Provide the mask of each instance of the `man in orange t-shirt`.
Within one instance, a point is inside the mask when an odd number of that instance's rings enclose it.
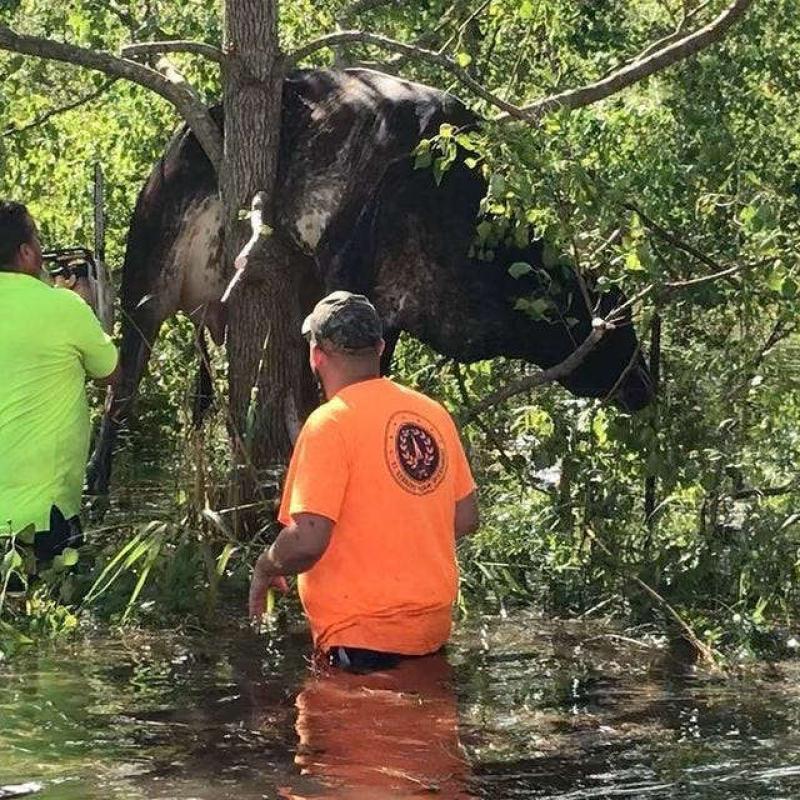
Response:
[[[479,523],[475,485],[453,420],[441,404],[380,376],[379,365],[384,346],[380,319],[367,297],[339,291],[321,300],[303,324],[303,332],[310,344],[310,366],[321,382],[328,401],[309,416],[298,438],[286,479],[279,518],[284,527],[273,545],[262,553],[255,566],[250,593],[250,615],[261,617],[267,590],[273,586],[286,590],[283,575],[299,574],[299,594],[310,622],[316,650],[327,655],[333,664],[356,669],[389,666],[403,656],[419,656],[437,651],[450,638],[452,605],[457,592],[456,540],[474,531]]]

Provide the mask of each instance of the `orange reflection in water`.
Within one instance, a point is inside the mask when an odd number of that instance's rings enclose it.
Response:
[[[472,797],[466,787],[470,770],[459,743],[457,708],[451,667],[442,655],[406,660],[391,670],[364,675],[354,675],[338,671],[309,678],[296,700],[299,743],[296,761],[303,775],[314,780],[315,789],[284,788],[281,796],[293,800],[312,800],[316,798],[336,798],[340,800],[382,800],[386,798],[417,798],[430,792],[443,800],[466,800]]]

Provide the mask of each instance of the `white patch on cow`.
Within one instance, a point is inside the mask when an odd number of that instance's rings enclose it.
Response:
[[[288,392],[286,397],[285,416],[286,429],[292,446],[295,444],[301,430],[302,424],[292,392]]]
[[[178,307],[200,321],[205,305],[220,298],[224,289],[223,271],[221,266],[223,222],[223,211],[221,202],[215,194],[187,208],[181,224],[181,231],[174,244],[172,254],[172,277],[177,280],[180,287]]]
[[[399,326],[402,315],[410,296],[410,292],[406,291],[398,296],[391,296],[388,300],[388,306],[384,306],[384,323],[385,327],[395,327]]]
[[[321,188],[310,194],[308,198],[303,200],[303,212],[299,217],[295,226],[299,237],[303,244],[313,252],[321,240],[336,204],[337,192],[332,188]]]

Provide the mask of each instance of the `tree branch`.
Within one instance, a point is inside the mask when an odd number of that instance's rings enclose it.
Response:
[[[653,42],[649,45],[637,56],[635,60],[639,61],[646,58],[657,51],[678,41],[686,35],[686,31],[690,22],[697,16],[710,4],[710,0],[706,0],[684,15],[677,27],[674,31]]]
[[[736,500],[741,500],[753,498],[763,498],[784,496],[800,489],[800,484],[796,479],[782,486],[774,487],[741,489],[730,495],[731,499]]]
[[[536,387],[563,379],[577,369],[608,332],[613,330],[625,321],[625,312],[653,292],[656,288],[655,284],[649,284],[634,296],[610,311],[604,319],[596,318],[592,320],[592,331],[582,343],[563,361],[547,369],[514,382],[488,395],[474,405],[460,420],[463,423],[469,422],[478,414],[514,396]],[[686,281],[672,282],[663,284],[664,288],[675,291],[715,281],[753,265],[741,265],[732,267],[717,273]],[[632,367],[639,352],[638,347],[625,370]]]
[[[514,396],[539,386],[557,381],[567,376],[579,366],[602,339],[608,329],[604,324],[593,328],[589,335],[578,348],[559,364],[514,382],[485,397],[471,407],[466,415],[459,420],[463,423],[469,422],[482,412]]]
[[[43,124],[55,116],[74,110],[95,100],[102,96],[119,78],[113,77],[104,82],[101,86],[91,92],[81,96],[75,100],[64,105],[53,108],[37,117],[31,122],[17,128],[10,127],[3,132],[2,137],[9,137],[16,136]]]
[[[207,109],[184,83],[174,82],[151,68],[103,51],[98,51],[34,36],[19,34],[6,26],[0,25],[0,49],[81,66],[99,71],[111,76],[125,79],[154,91],[172,104],[189,125],[215,168],[219,170],[222,160],[222,134]]]
[[[645,57],[639,56],[630,63],[597,82],[550,96],[518,109],[519,113],[507,115],[535,121],[545,114],[559,108],[572,110],[600,101],[641,80],[697,53],[721,39],[727,32],[746,12],[754,0],[734,0],[725,10],[705,26]],[[508,119],[506,115],[497,119]]]
[[[132,59],[169,53],[188,53],[202,56],[217,63],[223,63],[224,55],[221,49],[212,45],[202,42],[178,40],[161,41],[136,43],[125,46],[121,49],[121,58]]]
[[[469,419],[483,432],[490,444],[494,447],[498,454],[500,462],[505,469],[520,479],[524,478],[523,472],[520,468],[506,452],[500,439],[496,432],[487,424],[480,417],[473,409],[460,364],[453,360],[453,369],[456,382],[461,398],[463,407],[469,415]]]
[[[357,43],[368,45],[403,54],[421,61],[437,65],[452,74],[463,84],[488,103],[505,111],[511,115],[518,116],[520,109],[489,91],[447,56],[439,52],[426,49],[422,47],[394,40],[384,36],[360,31],[345,31],[326,35],[310,42],[287,55],[285,62],[287,69],[322,49],[335,47],[339,45]]]
[[[699,639],[692,628],[666,599],[638,576],[622,570],[617,558],[603,542],[599,540],[596,534],[592,529],[588,528],[587,533],[589,537],[611,561],[617,572],[632,581],[643,590],[663,608],[668,613],[684,632],[687,639],[694,647],[698,655],[711,666],[716,665],[718,653]]]
[[[644,225],[660,238],[677,249],[681,250],[712,269],[716,272],[723,271],[722,267],[714,260],[690,244],[686,238],[672,233],[650,218],[635,204],[629,202],[622,205],[624,208],[637,214]],[[738,284],[734,283],[738,289]]]
[[[451,74],[483,100],[503,111],[494,121],[506,121],[512,118],[535,123],[545,114],[558,108],[576,109],[602,100],[647,77],[695,54],[721,39],[725,34],[746,12],[754,0],[733,0],[730,6],[707,25],[651,53],[652,45],[630,63],[598,81],[588,85],[549,96],[523,107],[507,102],[474,79],[452,59],[442,53],[379,35],[357,30],[332,33],[311,41],[288,55],[285,62],[288,68],[320,50],[345,44],[360,43],[399,53],[412,58],[439,66]]]

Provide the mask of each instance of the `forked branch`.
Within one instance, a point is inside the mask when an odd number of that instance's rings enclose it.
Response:
[[[722,39],[727,32],[747,11],[754,0],[734,0],[729,6],[709,23],[695,31],[681,36],[675,41],[672,36],[666,38],[656,50],[652,44],[631,62],[601,79],[587,85],[548,96],[525,106],[520,106],[507,102],[472,77],[452,59],[442,53],[368,32],[355,30],[338,32],[321,37],[306,44],[287,56],[286,63],[291,66],[324,48],[333,48],[343,44],[359,43],[402,54],[410,58],[438,66],[451,74],[479,97],[503,112],[495,120],[500,121],[516,119],[535,123],[545,114],[559,108],[572,110],[598,102],[672,65],[690,57]]]
[[[19,34],[6,26],[0,25],[0,49],[41,58],[63,62],[96,70],[113,77],[122,78],[154,91],[172,104],[191,128],[215,168],[219,169],[222,159],[222,134],[207,109],[182,82],[174,82],[154,69],[127,59],[121,58],[107,52],[93,50],[66,43],[29,35]]]
[[[43,113],[28,123],[19,127],[9,127],[2,134],[3,137],[11,137],[16,136],[42,125],[51,119],[59,115],[76,109],[90,103],[99,98],[108,91],[113,84],[119,79],[112,77],[102,83],[98,88],[67,103],[53,108]]]

